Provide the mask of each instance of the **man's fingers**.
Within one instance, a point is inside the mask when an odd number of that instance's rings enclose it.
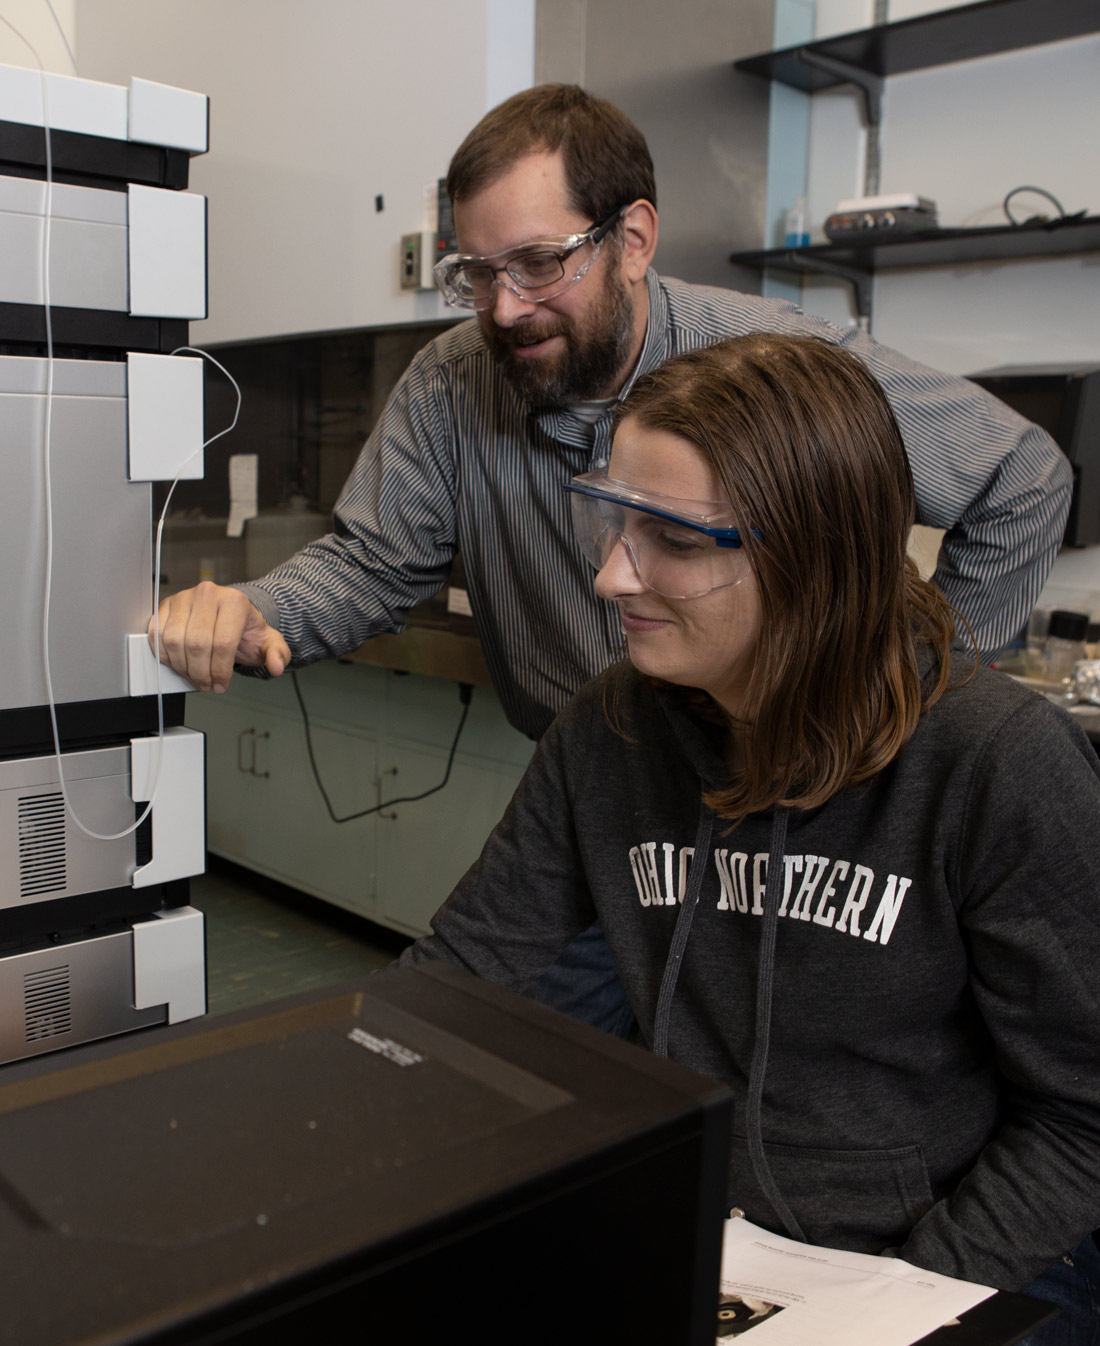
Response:
[[[252,664],[245,636],[254,618],[265,625],[249,601],[238,590],[230,590],[236,600],[227,597],[217,604],[212,615],[212,629],[209,636],[201,624],[196,633],[195,653],[200,663],[204,661],[210,689],[220,692],[227,690],[236,663]]]
[[[198,586],[171,596],[160,605],[155,625],[150,622],[149,641],[156,648],[156,629],[159,625],[160,660],[187,678],[199,690],[227,690],[235,662],[258,667],[262,661],[256,636],[273,632],[247,598],[238,590],[205,582]],[[280,635],[277,639],[284,650],[285,646]],[[287,649],[284,662],[290,661]]]
[[[282,674],[290,661],[291,655],[289,648],[280,633],[272,627],[265,627],[269,635],[262,648],[263,652],[264,665],[271,676],[276,677]]]

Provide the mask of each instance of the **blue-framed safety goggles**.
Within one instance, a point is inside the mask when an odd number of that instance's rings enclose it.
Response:
[[[573,478],[564,488],[570,492],[575,536],[585,557],[598,570],[603,568],[616,545],[622,541],[640,579],[650,588],[665,597],[683,599],[698,597],[740,583],[751,571],[739,529],[733,524],[733,511],[728,501],[716,502],[681,499],[646,490],[611,478],[606,467]],[[753,530],[754,537],[763,540],[759,530]]]

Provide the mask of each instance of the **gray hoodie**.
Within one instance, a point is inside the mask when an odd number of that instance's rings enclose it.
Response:
[[[930,1269],[1007,1289],[1020,1289],[1100,1224],[1100,761],[1070,716],[998,674],[983,670],[926,712],[908,746],[885,771],[812,811],[778,810],[750,817],[733,831],[701,804],[702,788],[725,779],[718,730],[687,711],[681,695],[625,668],[591,682],[554,722],[487,847],[405,960],[446,959],[502,985],[521,990],[580,931],[599,918],[646,1044],[730,1086],[736,1096],[728,1200],[764,1227],[871,1254],[889,1250]],[[605,688],[618,677],[623,737],[609,729],[603,710]]]

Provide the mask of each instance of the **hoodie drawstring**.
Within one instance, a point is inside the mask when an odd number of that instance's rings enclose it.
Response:
[[[780,1193],[764,1153],[761,1117],[764,1083],[769,1050],[778,916],[783,886],[785,844],[788,824],[788,811],[777,807],[773,815],[758,963],[754,1042],[746,1108],[746,1126],[750,1161],[757,1182],[779,1216],[789,1236],[805,1243],[807,1237]],[[702,803],[686,891],[677,917],[659,991],[654,1026],[653,1053],[667,1058],[670,1015],[673,997],[705,873],[715,814]]]
[[[707,865],[707,858],[713,827],[714,815],[705,803],[701,803],[699,821],[687,886],[674,929],[659,991],[655,1016],[653,1050],[657,1056],[668,1057],[668,1034],[672,1000]]]
[[[778,1189],[764,1153],[761,1118],[764,1083],[770,1040],[777,926],[783,885],[785,844],[788,824],[788,810],[776,807],[773,816],[757,971],[757,989],[753,1053],[751,1062],[746,1115],[746,1125],[749,1153],[754,1176],[783,1223],[790,1237],[806,1243],[806,1236]]]

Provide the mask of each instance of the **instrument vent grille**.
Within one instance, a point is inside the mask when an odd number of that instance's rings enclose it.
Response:
[[[18,802],[18,842],[21,898],[34,899],[49,893],[64,892],[67,886],[67,869],[65,807],[61,792],[23,797]]]
[[[70,1032],[72,1027],[72,1008],[69,964],[27,973],[24,978],[24,1009],[26,1042],[31,1043]]]

